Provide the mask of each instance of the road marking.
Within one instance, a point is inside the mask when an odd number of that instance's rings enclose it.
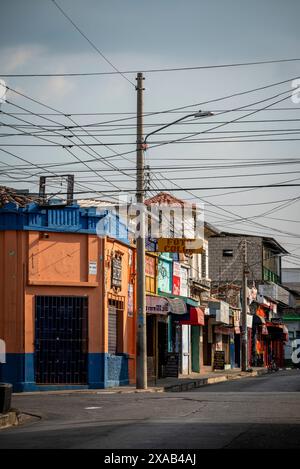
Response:
[[[86,407],[85,410],[93,410],[100,409],[103,407]]]

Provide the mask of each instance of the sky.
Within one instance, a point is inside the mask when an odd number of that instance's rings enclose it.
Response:
[[[226,0],[151,0],[56,0],[58,4],[92,43],[94,47],[78,32],[51,0],[2,0],[0,19],[0,76],[11,90],[7,94],[7,102],[1,103],[0,162],[0,184],[37,191],[38,175],[56,171],[50,164],[71,163],[58,168],[68,173],[75,172],[76,188],[82,198],[97,195],[91,191],[106,191],[119,188],[132,190],[134,186],[136,105],[135,73],[76,77],[20,77],[3,75],[104,72],[125,71],[145,71],[144,112],[149,113],[185,107],[186,115],[200,109],[215,112],[214,116],[200,119],[190,118],[150,137],[145,159],[150,167],[149,197],[162,188],[181,198],[198,198],[205,202],[206,220],[224,230],[274,236],[292,255],[284,265],[291,267],[300,266],[300,200],[299,187],[243,189],[211,189],[215,187],[300,183],[299,133],[300,129],[300,105],[291,100],[292,80],[300,76],[300,61],[180,71],[146,72],[151,69],[198,67],[295,58],[300,58],[299,44],[300,34],[299,24],[300,4],[297,0]],[[184,113],[171,112],[144,117],[145,133],[183,117]],[[287,83],[213,102],[209,101],[281,82]],[[61,126],[76,125],[89,127],[77,128],[78,138],[71,136]],[[72,147],[71,152],[60,145],[72,140],[85,147]],[[63,114],[72,114],[73,121],[61,115],[41,115],[55,110]],[[204,131],[205,135],[191,137],[188,133]],[[35,137],[24,134],[36,131],[44,132]],[[183,142],[165,143],[183,137]],[[203,138],[210,138],[210,143],[200,142]],[[7,164],[15,166],[8,174]],[[244,106],[244,110],[228,112]],[[57,136],[58,131],[69,138]],[[16,168],[30,163],[31,167]],[[115,119],[128,119],[112,123]],[[160,141],[166,144],[155,147]]]

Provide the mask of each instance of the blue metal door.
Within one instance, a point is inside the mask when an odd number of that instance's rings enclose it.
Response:
[[[88,300],[86,297],[64,296],[36,296],[35,309],[35,377],[36,383],[43,384],[87,384],[87,379],[88,325]]]

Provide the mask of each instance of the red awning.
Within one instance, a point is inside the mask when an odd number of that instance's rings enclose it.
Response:
[[[204,309],[203,309],[199,307],[190,307],[190,316],[189,320],[184,320],[179,323],[186,325],[204,326],[205,324],[205,314]]]

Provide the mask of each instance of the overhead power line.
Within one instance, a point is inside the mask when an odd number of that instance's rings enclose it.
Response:
[[[260,185],[238,186],[226,186],[204,187],[199,187],[177,188],[165,188],[165,190],[170,191],[192,191],[199,190],[203,191],[212,190],[237,189],[244,188],[260,188],[258,189],[265,188],[296,187],[300,187],[300,184],[270,184],[266,185]],[[113,192],[135,192],[135,189],[120,189],[115,191]],[[83,194],[88,192],[86,191],[78,191],[73,193],[77,194]],[[108,192],[106,191],[101,191],[101,193]],[[148,190],[144,189],[145,193]],[[161,191],[161,188],[156,190]],[[95,193],[100,191],[92,191],[95,192]],[[112,191],[107,191],[110,192]]]
[[[41,73],[19,74],[2,74],[1,76],[5,78],[10,77],[15,77],[13,78],[22,77],[67,77],[100,76],[113,75],[120,74],[124,75],[129,74],[135,74],[139,72],[146,73],[158,73],[169,72],[186,71],[210,69],[243,67],[245,66],[262,65],[292,62],[296,62],[300,61],[300,58],[280,59],[243,62],[220,64],[205,65],[185,67],[149,68],[151,69],[127,70],[119,71],[86,36],[58,5],[54,0],[51,0],[64,15],[90,44],[101,56],[105,60],[113,67],[115,71],[99,72],[84,72],[62,73]]]
[[[149,113],[148,111],[147,116],[165,114],[171,112],[186,110],[194,107],[198,107],[217,102],[252,93],[291,82],[300,77],[298,76],[294,77],[291,77],[288,79],[277,82],[269,83],[269,84],[239,92],[208,100],[183,106],[155,112]],[[92,126],[108,124],[125,121],[132,120],[136,118],[135,113],[132,117],[128,117],[106,121],[98,123],[93,123],[85,125],[85,127]],[[37,99],[30,98],[21,92],[14,89],[10,87],[6,86],[7,90],[10,90],[19,95],[29,99],[37,104],[41,104]],[[235,109],[223,110],[219,114],[224,114],[230,112],[236,112],[240,110],[240,108],[233,108]],[[242,106],[245,111],[262,111],[262,109],[245,109],[250,105],[246,106]],[[48,109],[55,112],[60,112],[50,106],[44,105]],[[65,118],[66,117],[70,116],[66,113],[64,113]],[[273,109],[268,108],[268,111]],[[181,123],[182,126],[185,123]],[[74,129],[77,126],[73,126]],[[252,102],[251,106],[254,104]],[[263,109],[265,111],[267,109]]]

